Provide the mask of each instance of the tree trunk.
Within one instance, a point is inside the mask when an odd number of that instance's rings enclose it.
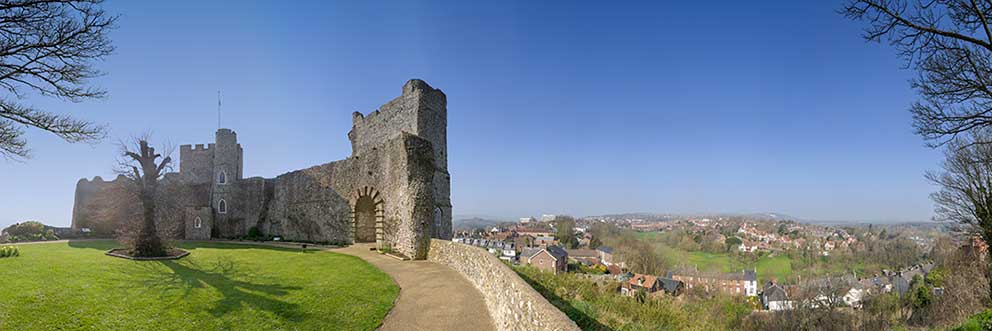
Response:
[[[142,160],[143,176],[140,181],[142,185],[140,191],[143,210],[143,220],[142,224],[133,255],[138,256],[165,256],[166,254],[156,228],[155,219],[156,201],[155,197],[157,186],[157,168],[154,162],[154,157],[147,157]],[[153,151],[149,149],[145,154],[154,155]]]
[[[149,196],[144,189],[141,198],[143,206],[143,219],[140,231],[140,235],[137,237],[133,255],[138,256],[163,256],[165,255],[160,238],[157,234],[155,222],[155,203],[153,198]]]

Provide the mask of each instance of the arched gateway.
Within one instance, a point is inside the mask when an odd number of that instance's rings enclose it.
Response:
[[[371,187],[366,186],[358,190],[353,207],[354,242],[359,243],[377,243],[382,241],[382,224],[384,216],[383,206],[384,202],[378,191]]]

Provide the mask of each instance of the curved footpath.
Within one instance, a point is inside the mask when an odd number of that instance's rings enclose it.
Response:
[[[328,249],[331,251],[359,257],[391,276],[401,289],[396,304],[386,317],[380,330],[466,330],[479,331],[496,330],[482,295],[467,279],[450,267],[427,261],[402,261],[370,250],[371,244],[357,244],[348,247]]]

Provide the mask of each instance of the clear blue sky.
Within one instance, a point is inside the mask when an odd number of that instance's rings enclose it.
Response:
[[[113,35],[117,53],[97,65],[108,74],[93,83],[110,91],[109,99],[73,104],[31,97],[28,103],[110,125],[110,138],[96,145],[68,144],[36,130],[27,136],[35,157],[23,163],[0,161],[0,226],[33,218],[55,225],[69,225],[76,180],[97,175],[111,178],[116,139],[151,130],[157,140],[178,144],[211,142],[216,125],[216,91],[223,90],[224,126],[235,129],[245,149],[245,174],[268,176],[344,158],[351,153],[347,136],[353,111],[369,112],[399,94],[406,79],[421,78],[448,94],[450,171],[454,214],[514,217],[552,213],[583,215],[630,211],[685,212],[742,212],[775,211],[813,220],[926,220],[931,216],[930,186],[923,178],[924,170],[936,168],[941,157],[913,134],[907,106],[916,98],[906,82],[911,76],[889,46],[860,40],[860,25],[833,12],[841,4],[824,1],[653,2],[607,5],[603,2],[463,1],[344,2],[314,1],[299,4],[207,1],[109,1],[106,8],[122,16]]]

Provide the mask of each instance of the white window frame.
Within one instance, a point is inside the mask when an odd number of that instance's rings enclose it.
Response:
[[[226,214],[228,210],[228,206],[226,200],[224,199],[219,199],[218,202],[218,213],[222,214]]]
[[[194,228],[201,228],[202,226],[202,220],[200,217],[196,217],[194,221]]]
[[[222,170],[218,173],[217,183],[221,185],[226,185],[228,182],[228,178],[226,171]]]

